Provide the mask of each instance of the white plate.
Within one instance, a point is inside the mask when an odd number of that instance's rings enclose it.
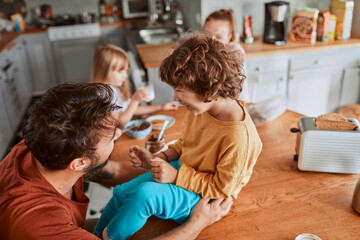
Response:
[[[161,130],[161,129],[163,122],[163,121],[168,120],[170,121],[167,127],[167,128],[172,126],[175,122],[175,119],[173,117],[166,115],[155,115],[151,116],[145,119],[148,121],[152,123],[152,125],[153,129],[157,130]],[[156,120],[161,120],[162,122],[162,124],[158,126],[153,124],[153,123],[151,122]]]

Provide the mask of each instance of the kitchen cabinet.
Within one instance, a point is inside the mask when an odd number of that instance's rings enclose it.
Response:
[[[101,28],[102,36],[102,40],[103,44],[112,44],[120,47],[126,51],[128,50],[126,36],[125,32],[124,27],[120,26],[111,26],[107,27],[103,27]]]
[[[33,85],[35,93],[40,93],[50,88],[55,86],[58,82],[56,78],[54,61],[49,39],[47,33],[38,33],[34,34],[27,34],[23,35],[25,43],[26,48],[26,52],[28,59],[28,64]]]
[[[2,146],[0,149],[0,154],[2,155],[4,150],[5,151],[20,125],[22,119],[26,112],[32,96],[32,85],[28,68],[24,42],[22,38],[18,38],[12,47],[3,51],[0,57],[0,84],[1,100],[0,105],[1,113],[1,132],[0,143]]]
[[[20,101],[20,107],[19,111],[24,114],[27,110],[29,104],[32,97],[33,87],[32,81],[30,73],[28,61],[25,47],[26,45],[25,40],[21,37],[16,40],[16,46],[8,53],[13,57],[13,61],[16,66],[14,74],[14,77],[17,82],[18,90]]]
[[[246,65],[245,70],[247,78],[248,86],[249,102],[256,103],[265,100],[278,95],[282,95],[286,96],[287,86],[286,84],[288,67],[288,57],[285,55],[272,55],[274,56],[258,57],[254,57],[246,59]]]
[[[351,104],[355,104],[360,102],[360,47],[352,48],[344,49],[343,55],[347,57],[344,57],[344,71],[341,89],[341,94],[339,107]]]
[[[158,105],[173,101],[173,89],[167,84],[161,81],[159,76],[158,73],[159,69],[158,67],[156,68],[151,68],[147,69],[147,74],[148,80],[152,85],[153,83],[155,94],[155,99],[151,101],[152,106],[153,105]]]
[[[8,146],[11,141],[12,137],[12,133],[9,120],[7,115],[6,112],[6,108],[4,102],[4,101],[1,97],[0,100],[0,145],[0,161],[3,159],[5,152],[6,151]]]
[[[2,70],[7,66],[8,62],[7,56],[7,51],[5,51],[1,53],[0,58],[0,69],[1,67],[0,76],[0,129],[0,154],[1,160],[11,140],[12,136],[12,130],[10,124],[10,120],[7,111],[7,107],[5,104],[5,100],[10,101],[6,92],[7,89],[4,87],[7,85],[5,72]]]
[[[290,61],[288,87],[288,109],[310,116],[317,116],[329,112],[336,111],[339,105],[341,89],[342,69],[342,64],[343,54],[339,51],[322,51],[314,53],[312,52],[306,53],[292,54]]]
[[[102,44],[101,37],[95,37],[93,38],[76,39],[68,40],[56,41],[52,42],[52,50],[53,50],[56,67],[56,73],[58,77],[60,83],[69,83],[90,82],[91,78],[92,62],[93,57],[96,47]]]

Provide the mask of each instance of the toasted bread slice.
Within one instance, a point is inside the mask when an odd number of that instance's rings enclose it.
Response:
[[[354,118],[360,121],[360,104],[351,104],[353,105],[348,105],[340,108],[339,113],[348,118]]]
[[[330,113],[324,114],[319,116],[318,118],[317,116],[317,120],[323,120],[338,121],[342,121],[347,122],[347,119],[343,116],[342,115],[337,113],[332,112]]]
[[[315,120],[315,124],[317,128],[318,129],[337,130],[352,130],[358,126],[355,123],[347,121],[345,117],[340,114],[336,113],[330,113],[322,115],[321,115]]]
[[[353,130],[358,126],[356,124],[352,122],[336,121],[329,120],[325,120],[319,119],[321,120],[316,120],[315,122],[317,129],[336,130],[340,130],[345,131],[349,130]]]

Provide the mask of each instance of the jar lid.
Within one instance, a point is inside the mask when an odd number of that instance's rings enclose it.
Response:
[[[308,233],[304,233],[299,235],[294,239],[297,240],[320,240],[322,239],[317,236],[313,234]]]

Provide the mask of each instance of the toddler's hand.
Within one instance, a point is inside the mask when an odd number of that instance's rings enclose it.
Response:
[[[141,167],[149,169],[151,168],[150,160],[153,158],[153,154],[145,148],[141,147],[134,145],[136,146],[131,146],[129,149],[129,154],[130,160],[132,163],[134,167]]]
[[[156,157],[150,161],[152,174],[153,178],[155,182],[164,183],[170,183],[175,184],[178,172],[178,170],[173,167],[166,161],[162,159]]]
[[[178,108],[178,104],[177,106],[176,102],[169,102],[162,105],[162,110],[177,110]]]
[[[149,99],[150,93],[151,93],[149,88],[141,88],[136,91],[135,92],[132,97],[135,101],[142,102],[140,101],[148,102],[150,101],[150,97]]]

